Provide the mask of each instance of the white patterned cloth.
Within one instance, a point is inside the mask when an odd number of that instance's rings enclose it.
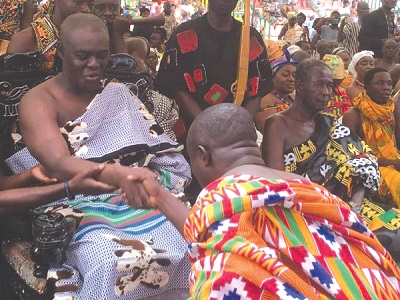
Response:
[[[158,211],[134,209],[126,205],[119,195],[103,195],[96,197],[77,197],[78,200],[70,201],[64,198],[49,205],[64,203],[75,210],[64,209],[63,214],[67,216],[79,214],[79,221],[66,252],[66,259],[62,268],[56,267],[48,274],[52,275],[61,270],[67,270],[72,274],[57,282],[57,286],[68,292],[56,293],[56,299],[72,299],[62,297],[76,297],[76,299],[116,299],[123,300],[152,298],[157,299],[185,299],[188,295],[190,265],[187,258],[185,241],[165,216]],[[110,83],[92,102],[82,116],[64,126],[61,131],[73,156],[97,162],[109,162],[123,165],[146,166],[158,172],[161,181],[166,188],[174,192],[181,192],[190,180],[190,167],[178,150],[183,148],[168,137],[154,120],[137,97],[132,94],[124,84]],[[19,173],[38,163],[25,148],[8,159],[7,163],[14,172]]]

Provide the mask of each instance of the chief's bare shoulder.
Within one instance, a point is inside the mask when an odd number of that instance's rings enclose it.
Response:
[[[33,118],[42,118],[39,116],[43,115],[47,116],[53,119],[57,115],[56,106],[56,94],[55,87],[54,78],[52,78],[33,88],[26,93],[21,100],[19,106],[19,115],[22,124],[26,120]]]
[[[54,102],[55,94],[55,78],[52,78],[36,86],[28,91],[23,97],[20,103],[20,106],[35,105],[37,105],[43,103]]]

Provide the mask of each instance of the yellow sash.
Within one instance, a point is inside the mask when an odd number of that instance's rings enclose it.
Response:
[[[378,158],[394,159],[400,159],[400,154],[396,147],[394,131],[394,117],[393,119],[394,103],[391,97],[386,104],[378,104],[372,101],[367,94],[364,92],[353,100],[354,107],[358,108],[361,112],[362,126],[366,142],[372,149]]]

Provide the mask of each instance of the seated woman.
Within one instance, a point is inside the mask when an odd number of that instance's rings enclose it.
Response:
[[[292,61],[285,56],[283,56],[271,62],[271,66],[273,74],[274,91],[261,98],[260,111],[256,113],[255,119],[256,121],[256,127],[261,133],[263,131],[265,120],[270,116],[276,113],[287,109],[294,101],[291,95],[295,88],[295,74],[297,62]]]
[[[347,94],[350,98],[352,100],[358,96],[361,92],[365,92],[364,85],[364,76],[367,71],[374,68],[374,56],[373,58],[374,52],[365,50],[355,54],[352,59],[349,66],[349,70],[353,77],[353,81],[351,85],[346,89]]]
[[[343,61],[346,74],[346,75],[341,84],[342,87],[347,87],[351,85],[353,79],[353,75],[348,71],[348,69],[351,59],[351,57],[349,52],[346,48],[342,47],[338,47],[333,50],[332,55],[338,55]]]
[[[154,80],[157,75],[158,71],[159,59],[159,54],[156,48],[150,48],[149,54],[148,55],[146,59],[146,64],[149,69],[150,74],[153,80]]]
[[[333,84],[334,84],[331,98],[329,100],[325,110],[326,112],[331,114],[337,119],[341,117],[344,113],[352,107],[352,104],[349,97],[347,96],[346,91],[341,85],[342,82],[345,77],[345,71],[344,64],[341,58],[337,55],[330,55],[328,54],[324,56],[323,61],[328,65],[332,72]]]

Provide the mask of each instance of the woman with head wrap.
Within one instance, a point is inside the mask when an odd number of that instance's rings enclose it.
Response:
[[[348,70],[353,76],[353,80],[352,84],[348,87],[346,89],[347,94],[350,98],[352,100],[360,94],[360,93],[365,91],[364,86],[364,74],[369,70],[374,69],[374,56],[373,58],[374,52],[365,50],[355,54],[350,62]]]
[[[256,114],[255,118],[256,126],[259,131],[263,132],[265,120],[270,116],[286,109],[292,104],[294,100],[290,95],[295,89],[295,75],[297,62],[291,60],[288,51],[285,55],[271,62],[271,66],[273,75],[274,90],[261,99],[260,110]]]
[[[350,65],[351,57],[349,52],[346,48],[342,47],[338,47],[333,50],[332,55],[336,55],[340,57],[342,60],[343,61],[346,74],[346,75],[342,82],[341,86],[343,87],[347,87],[351,85],[353,77],[348,71],[349,63]]]
[[[331,98],[329,99],[325,112],[332,114],[336,118],[340,118],[344,113],[352,107],[351,99],[348,97],[344,88],[340,86],[342,82],[346,75],[343,60],[337,55],[330,55],[328,54],[324,56],[323,60],[328,66],[332,72],[333,83],[334,85]]]
[[[284,54],[279,44],[276,42],[272,40],[264,40],[265,45],[267,50],[269,63],[270,62],[284,55]]]

